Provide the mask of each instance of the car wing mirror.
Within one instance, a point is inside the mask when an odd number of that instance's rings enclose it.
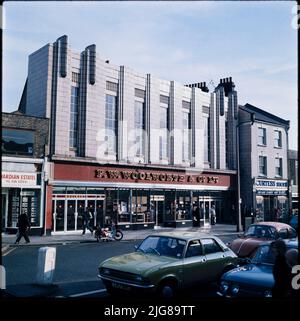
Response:
[[[135,250],[136,252],[139,246],[137,245],[134,246]]]
[[[238,235],[239,238],[244,237],[244,233],[241,233],[239,234]]]

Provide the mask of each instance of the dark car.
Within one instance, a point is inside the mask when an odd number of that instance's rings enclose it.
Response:
[[[255,253],[257,248],[260,244],[280,238],[285,239],[291,239],[296,238],[297,234],[296,230],[289,225],[284,223],[276,222],[261,222],[250,225],[246,232],[238,238],[233,241],[228,246],[236,253],[238,257],[244,258],[247,257],[251,258]]]
[[[295,214],[291,219],[289,223],[290,227],[291,225],[296,231],[298,228],[298,214]]]
[[[273,271],[273,266],[275,259],[274,253],[271,249],[271,242],[259,246],[253,258],[248,260],[251,263],[239,267],[225,273],[221,278],[219,290],[216,294],[226,297],[272,297],[272,288],[274,284]],[[294,248],[294,249],[298,249],[298,238],[290,240],[284,240],[287,246],[287,250]]]

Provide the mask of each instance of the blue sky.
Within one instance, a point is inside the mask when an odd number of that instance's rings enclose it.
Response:
[[[250,103],[291,121],[290,136],[290,148],[297,149],[298,136],[297,129],[298,108],[297,101],[297,30],[292,27],[293,14],[292,9],[296,2],[258,2],[223,1],[183,2],[172,1],[164,2],[66,2],[4,2],[3,59],[3,111],[14,111],[18,106],[27,72],[28,55],[47,43],[54,42],[60,35],[67,34],[72,48],[80,52],[88,45],[95,43],[101,56],[117,65],[126,65],[142,73],[150,73],[160,78],[184,83],[200,82],[213,80],[216,85],[220,78],[231,76],[235,82],[240,104]]]

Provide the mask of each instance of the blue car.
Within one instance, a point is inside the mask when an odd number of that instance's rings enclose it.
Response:
[[[293,216],[290,221],[289,224],[291,226],[296,230],[298,229],[298,214],[297,214]]]
[[[253,258],[251,259],[246,259],[249,263],[231,270],[222,275],[219,288],[217,294],[224,297],[272,297],[272,289],[274,284],[273,271],[273,266],[275,259],[274,255],[270,247],[271,243],[270,241],[259,246]],[[298,250],[298,238],[286,240],[287,250],[294,248]]]

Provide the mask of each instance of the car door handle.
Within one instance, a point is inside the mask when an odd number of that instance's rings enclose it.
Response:
[[[205,262],[206,260],[207,259],[202,259],[201,262]]]

